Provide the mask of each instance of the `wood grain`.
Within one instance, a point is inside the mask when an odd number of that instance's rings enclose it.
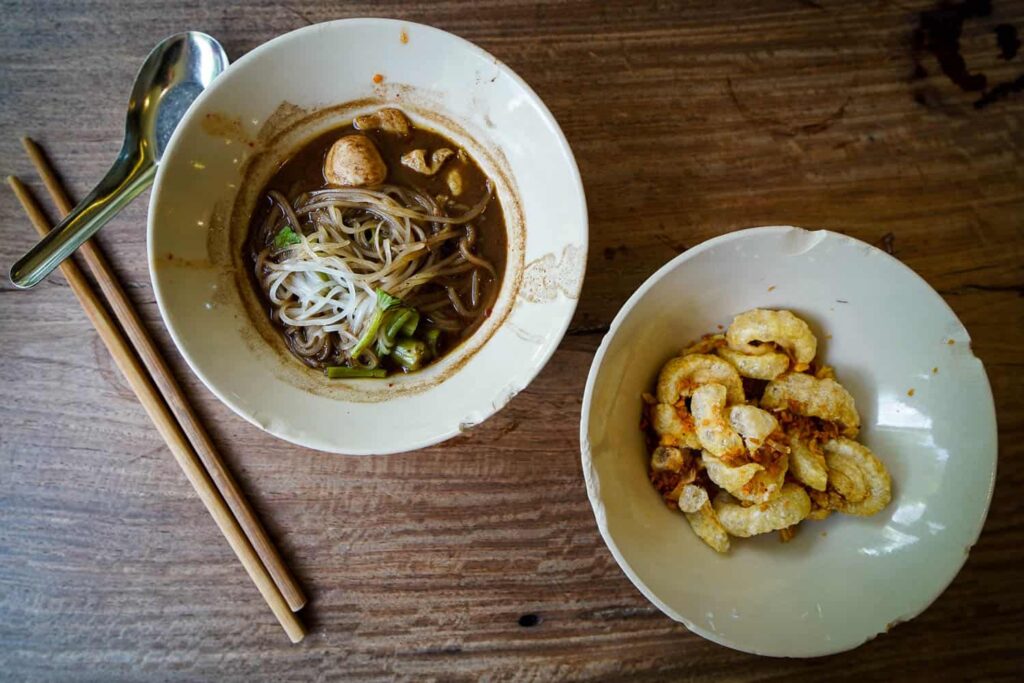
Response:
[[[1021,359],[1024,305],[1024,93],[975,110],[978,93],[960,91],[927,54],[918,59],[929,75],[915,79],[913,33],[932,2],[739,0],[716,3],[353,2],[135,3],[118,0],[91,0],[50,6],[5,1],[0,31],[0,171],[29,176],[17,139],[29,133],[51,150],[73,194],[81,197],[113,157],[121,136],[123,103],[140,60],[162,36],[190,27],[221,38],[233,59],[284,30],[347,16],[388,16],[434,24],[480,44],[525,77],[550,107],[574,148],[587,191],[592,230],[587,281],[569,334],[540,377],[489,422],[440,447],[388,458],[345,459],[303,450],[268,437],[221,406],[186,369],[159,321],[145,263],[145,202],[139,201],[98,235],[130,296],[237,478],[309,594],[307,639],[295,649],[286,645],[177,469],[63,283],[50,280],[29,295],[0,286],[0,672],[14,679],[189,680],[323,678],[712,679],[1014,679],[1024,667],[1018,635],[1024,631],[1024,382]],[[958,578],[925,614],[852,652],[813,661],[768,660],[732,652],[690,634],[652,608],[620,572],[598,536],[581,480],[577,432],[582,388],[592,355],[617,308],[650,273],[681,250],[737,227],[779,223],[836,229],[888,248],[939,290],[965,323],[994,386],[1000,433],[1000,471],[986,529]],[[1024,1],[993,0],[993,16],[966,21],[959,43],[967,64],[996,84],[1024,74],[1024,55],[1001,60],[992,30],[1000,23],[1024,28]],[[33,240],[11,195],[0,193],[0,264],[12,264]],[[526,614],[539,617],[535,626],[518,625]]]
[[[87,280],[74,259],[66,259],[60,265],[61,272],[110,355],[113,362],[151,420],[198,496],[292,642],[302,641],[305,631],[243,531],[208,472],[187,439],[185,433],[164,401],[144,365],[135,354],[132,346]],[[8,177],[8,183],[30,221],[41,236],[45,236],[51,228],[36,201],[23,183],[15,177]],[[89,264],[96,264],[98,253],[96,245],[86,242],[79,250]],[[109,278],[109,272],[104,269],[93,269],[93,275],[99,278]]]
[[[305,606],[306,598],[232,476],[225,466],[204,428],[183,395],[173,374],[153,342],[112,270],[95,242],[87,241],[77,251],[102,291],[109,309],[141,362],[204,468],[290,609],[294,612]],[[29,138],[22,138],[22,145],[33,166],[40,181],[44,185],[62,220],[73,210],[74,204],[67,195],[41,148]]]

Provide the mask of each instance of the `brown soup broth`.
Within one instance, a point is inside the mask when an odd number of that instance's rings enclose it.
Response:
[[[345,135],[360,134],[369,137],[377,147],[388,169],[386,184],[405,187],[435,198],[452,194],[446,180],[448,173],[456,169],[462,177],[462,192],[447,209],[447,215],[458,215],[485,198],[488,177],[464,149],[446,161],[440,171],[430,177],[401,165],[401,155],[416,149],[426,149],[428,154],[442,146],[459,152],[460,147],[437,132],[413,127],[410,136],[405,138],[379,130],[359,131],[349,124],[316,136],[281,164],[264,188],[249,224],[248,238],[242,247],[252,283],[264,303],[273,311],[266,294],[256,281],[255,268],[257,256],[273,239],[273,235],[261,234],[261,229],[274,205],[267,193],[276,190],[291,200],[302,193],[330,187],[325,180],[323,168],[327,153],[334,142]],[[482,269],[478,271],[481,301],[488,302],[482,311],[472,319],[460,318],[451,307],[443,312],[465,324],[457,331],[446,331],[442,334],[438,357],[443,356],[471,336],[489,315],[501,283],[507,259],[507,237],[503,209],[495,191],[483,212],[471,222],[477,235],[472,253],[490,262],[497,273],[497,279]],[[445,285],[451,285],[460,291],[465,291],[470,273],[451,276],[440,282],[430,282],[416,289],[413,299],[433,299],[445,291]],[[303,362],[319,368],[340,363],[337,356],[315,361],[299,356]],[[441,256],[448,256],[458,249],[450,240],[439,247]],[[385,357],[381,364],[390,372],[402,369]],[[430,324],[430,312],[423,314],[424,324]],[[276,326],[283,331],[283,327],[271,316]]]

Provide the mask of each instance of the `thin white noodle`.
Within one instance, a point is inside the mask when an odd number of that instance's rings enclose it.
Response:
[[[418,288],[439,278],[474,270],[471,301],[475,307],[479,297],[478,255],[467,259],[462,225],[480,216],[490,201],[491,189],[489,183],[487,193],[477,204],[459,216],[446,216],[432,198],[405,188],[388,186],[375,190],[348,188],[307,192],[289,200],[276,191],[272,196],[275,205],[262,228],[263,244],[267,245],[255,255],[255,278],[271,303],[273,319],[283,325],[291,347],[307,360],[323,361],[325,354],[339,351],[343,358],[358,342],[376,309],[377,289],[382,289],[399,298],[412,297]],[[287,223],[300,239],[297,243],[278,248],[273,239]],[[452,329],[455,320],[432,306],[444,329]],[[451,254],[442,258],[439,247],[446,241],[454,248]]]

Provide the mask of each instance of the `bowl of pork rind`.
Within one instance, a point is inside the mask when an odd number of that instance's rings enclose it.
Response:
[[[652,275],[621,308],[594,359],[585,390],[580,433],[583,468],[591,504],[602,538],[627,577],[659,609],[697,634],[731,648],[767,656],[814,657],[852,649],[919,614],[941,595],[962,567],[984,524],[994,484],[997,448],[995,412],[984,365],[972,352],[968,332],[939,294],[903,263],[873,246],[835,232],[781,226],[747,229],[726,234],[684,252]]]

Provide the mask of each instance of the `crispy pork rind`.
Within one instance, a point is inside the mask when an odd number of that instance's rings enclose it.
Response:
[[[733,495],[743,501],[751,503],[762,503],[770,501],[777,497],[785,482],[785,477],[788,470],[788,455],[783,454],[775,461],[767,465],[763,471],[759,472],[737,491]]]
[[[716,348],[716,353],[735,367],[742,377],[761,380],[773,380],[789,369],[790,357],[784,353],[771,351],[758,355],[751,355],[725,347]]]
[[[729,422],[733,429],[742,436],[748,452],[753,453],[763,446],[770,436],[779,429],[779,424],[775,417],[768,412],[751,405],[744,404],[729,406],[728,411]]]
[[[787,353],[794,361],[795,370],[801,371],[807,368],[815,356],[817,348],[817,340],[806,323],[788,310],[776,310],[754,309],[740,314],[735,317],[726,332],[726,338],[730,349],[751,355],[759,355],[771,352],[773,344]]]
[[[794,526],[807,517],[811,509],[811,501],[802,487],[793,483],[785,483],[778,496],[766,503],[744,506],[725,491],[716,496],[713,506],[719,522],[729,535],[741,537],[748,537]]]
[[[701,457],[702,463],[710,479],[717,485],[738,499],[750,503],[761,503],[769,501],[778,495],[785,481],[785,476],[788,466],[787,455],[782,455],[767,466],[754,462],[736,466],[730,466],[704,450]]]
[[[710,502],[707,502],[695,512],[684,514],[692,529],[697,536],[714,550],[720,553],[728,552],[730,545],[728,534],[719,520]]]
[[[891,478],[883,463],[865,446],[851,439],[841,438],[831,440],[824,445],[825,459],[829,471],[827,491],[821,492],[811,492],[817,507],[858,516],[870,516],[884,509],[891,499]]]
[[[787,440],[790,449],[789,456],[789,471],[793,478],[808,487],[823,492],[827,487],[828,471],[824,455],[813,451],[808,444],[794,434],[789,434]]]
[[[710,479],[718,486],[728,491],[739,491],[759,473],[765,470],[763,465],[751,462],[737,466],[729,466],[705,450],[701,455],[702,463]]]
[[[696,479],[698,467],[697,458],[693,456],[689,450],[670,446],[660,446],[655,449],[650,458],[648,475],[652,484],[665,500],[672,503],[678,500],[686,485],[690,484]]]
[[[722,384],[712,383],[698,387],[691,398],[691,410],[698,439],[702,448],[713,455],[727,462],[745,454],[745,448],[743,440],[730,424],[726,413],[727,389]]]
[[[700,386],[710,383],[716,383],[726,387],[728,404],[744,403],[745,399],[741,378],[733,366],[719,357],[706,354],[691,354],[670,359],[662,369],[659,375],[657,387],[657,398],[660,403],[674,405],[682,398],[691,396]]]
[[[790,372],[783,375],[768,384],[761,399],[761,407],[770,410],[783,410],[788,409],[799,415],[816,417],[839,424],[845,437],[854,438],[859,432],[860,418],[857,412],[854,399],[845,388],[832,379],[818,379],[810,375]]]
[[[891,500],[891,480],[884,466],[867,448],[852,440],[859,432],[860,420],[853,397],[836,380],[832,367],[814,363],[817,342],[806,323],[787,311],[754,310],[738,315],[726,333],[706,335],[663,366],[656,386],[657,398],[645,393],[645,423],[651,426],[660,438],[649,468],[649,478],[670,507],[683,512],[697,536],[718,552],[727,552],[731,535],[742,537],[778,531],[782,542],[790,541],[802,519],[823,520],[834,512],[868,516],[882,510]],[[755,396],[764,388],[762,397],[746,403],[744,387]]]
[[[701,486],[694,484],[687,484],[682,490],[678,502],[679,509],[685,513],[696,513],[705,505],[710,504],[710,499],[706,490]]]
[[[686,459],[684,453],[681,449],[675,447],[659,446],[653,451],[650,461],[650,468],[654,471],[665,472],[663,471],[681,472],[686,465]]]
[[[668,404],[657,404],[651,407],[650,417],[653,429],[661,437],[668,437],[675,441],[677,445],[688,448],[700,448],[700,443],[697,437],[692,417],[688,415],[684,417],[676,407]],[[685,413],[685,405],[680,406]]]

